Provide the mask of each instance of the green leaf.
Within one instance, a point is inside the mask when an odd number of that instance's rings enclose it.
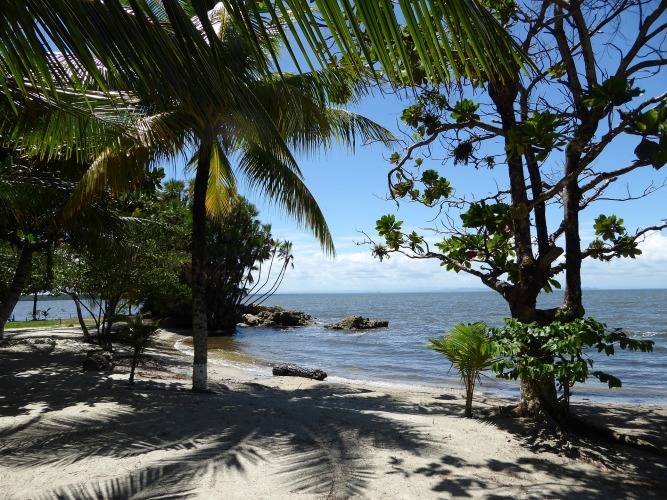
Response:
[[[603,383],[607,383],[609,388],[621,388],[622,384],[621,380],[613,376],[600,371],[596,371],[591,374],[599,379]]]
[[[659,144],[650,140],[644,138],[640,143],[635,149],[634,152],[637,157],[640,161],[651,161],[653,157],[657,155],[661,152],[661,148]]]

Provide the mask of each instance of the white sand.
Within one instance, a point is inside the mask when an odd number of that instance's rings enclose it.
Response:
[[[416,392],[347,385],[285,377],[262,377],[219,365],[208,367],[212,394],[190,393],[189,357],[172,348],[179,335],[163,332],[159,347],[146,353],[163,363],[163,367],[140,367],[134,388],[127,387],[128,372],[119,369],[114,374],[82,372],[80,366],[89,345],[82,343],[78,329],[8,331],[0,348],[0,498],[376,498],[663,498],[667,487],[667,460],[664,453],[667,433],[667,409],[663,407],[578,405],[575,409],[621,431],[646,439],[662,447],[663,455],[570,436],[539,436],[528,421],[488,416],[482,413],[500,402],[475,400],[476,419],[464,419],[462,393]]]

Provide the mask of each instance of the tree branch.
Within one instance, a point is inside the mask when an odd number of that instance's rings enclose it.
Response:
[[[614,257],[619,257],[619,251],[628,246],[626,240],[622,245],[618,244],[602,249],[587,249],[582,252],[582,259],[590,257],[603,255],[607,258],[610,259]],[[631,242],[636,242],[644,237],[648,233],[659,231],[667,228],[667,220],[663,224],[654,226],[648,227],[639,231],[633,236],[629,237]]]
[[[649,15],[640,26],[638,34],[632,46],[622,59],[616,72],[616,75],[623,75],[627,74],[627,70],[631,63],[645,45],[648,40],[649,30],[654,23],[658,20],[667,8],[667,0],[661,0],[660,4],[655,9],[652,14]],[[664,25],[660,28],[657,31],[664,28]],[[655,36],[655,32],[649,36]]]

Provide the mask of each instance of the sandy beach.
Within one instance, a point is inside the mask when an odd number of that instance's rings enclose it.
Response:
[[[0,499],[46,498],[443,498],[663,498],[667,487],[667,410],[666,406],[575,404],[576,413],[654,445],[653,451],[596,440],[536,431],[530,421],[498,417],[493,410],[504,402],[487,399],[475,399],[475,419],[463,419],[464,395],[459,391],[406,391],[286,377],[261,377],[220,365],[209,366],[210,395],[190,393],[190,358],[172,347],[182,336],[172,332],[162,332],[157,345],[146,352],[147,362],[138,369],[135,386],[127,386],[128,366],[117,366],[113,373],[82,372],[81,364],[91,346],[82,342],[81,332],[74,327],[43,330],[9,330],[0,344]]]

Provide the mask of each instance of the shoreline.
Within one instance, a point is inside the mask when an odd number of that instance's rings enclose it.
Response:
[[[650,406],[660,407],[667,406],[667,392],[658,388],[633,388],[609,389],[591,376],[589,383],[575,385],[571,399],[572,403],[612,404]],[[359,386],[368,386],[390,390],[400,390],[429,393],[455,391],[464,395],[464,390],[459,383],[446,380],[441,384],[403,380],[391,381],[384,379],[356,379],[329,374],[328,370],[319,366],[309,366],[309,368],[320,368],[328,373],[327,382]],[[251,379],[272,378],[271,368],[273,364],[256,359],[245,353],[229,353],[220,349],[221,357],[212,357],[209,350],[209,369],[218,366],[227,367],[247,375]],[[520,393],[518,381],[507,381],[491,377],[491,385],[487,386],[483,383],[475,387],[475,398],[505,401],[509,403],[518,401]],[[172,331],[171,334],[175,335],[173,348],[192,359],[192,347],[185,344],[190,337],[186,334]],[[651,393],[650,400],[642,399],[642,393],[646,399],[646,392]],[[239,379],[245,378],[240,374]],[[498,387],[502,385],[508,388]]]
[[[127,498],[131,496],[185,498],[447,498],[460,496],[506,498],[660,498],[667,487],[667,458],[643,450],[565,435],[537,433],[529,421],[494,417],[489,413],[500,401],[474,399],[474,419],[463,418],[464,397],[460,391],[418,392],[288,377],[255,377],[229,366],[209,366],[210,395],[190,392],[191,358],[172,347],[178,334],[164,332],[146,353],[154,362],[138,367],[135,386],[128,386],[126,367],[112,373],[80,372],[81,361],[91,346],[81,342],[81,332],[73,329],[10,331],[0,348],[0,489],[6,498]],[[667,408],[642,405],[599,405],[575,403],[576,410],[616,430],[667,448]]]

